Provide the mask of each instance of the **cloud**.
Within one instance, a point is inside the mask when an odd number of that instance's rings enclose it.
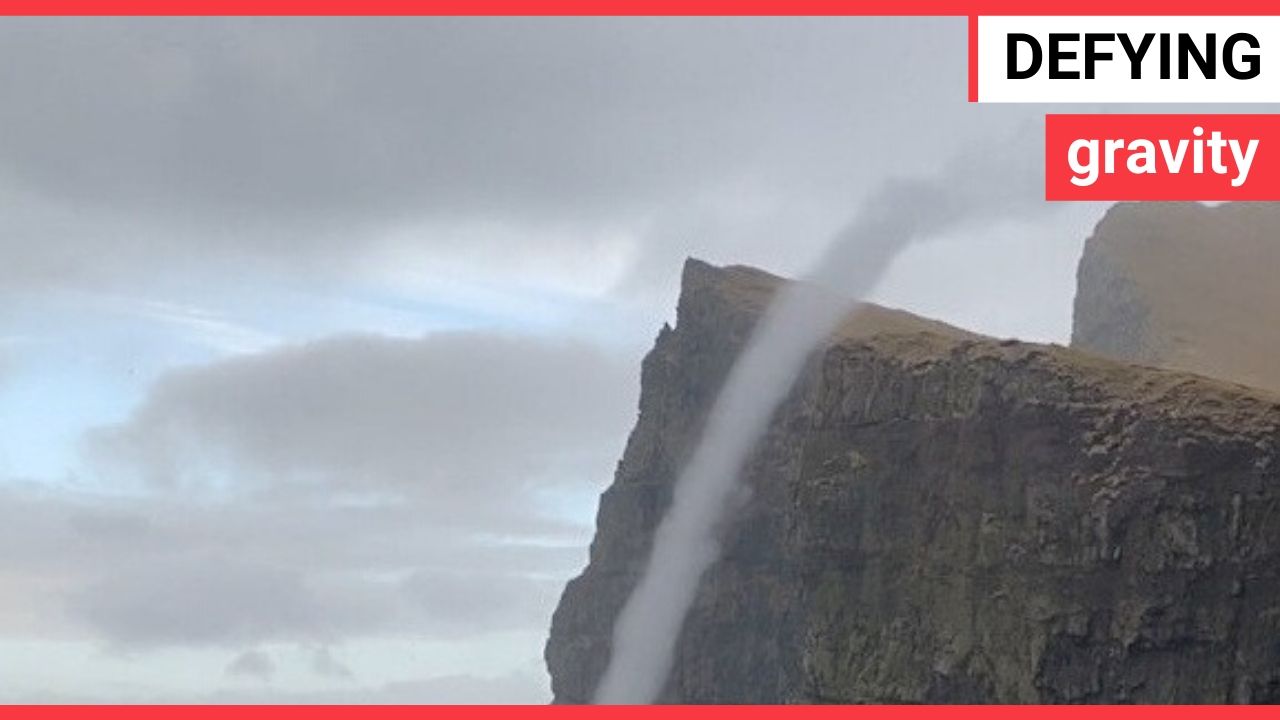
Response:
[[[240,654],[229,663],[225,671],[228,676],[249,678],[264,682],[269,681],[276,672],[276,666],[269,655],[262,651],[252,650]]]
[[[577,215],[642,205],[721,178],[722,166],[778,153],[777,144],[754,144],[759,139],[802,141],[804,150],[815,150],[822,136],[804,140],[804,132],[831,133],[830,115],[847,116],[859,90],[892,88],[893,78],[857,71],[855,64],[880,59],[878,52],[892,49],[910,63],[910,48],[942,39],[960,48],[964,38],[945,31],[956,23],[921,20],[889,39],[879,30],[903,27],[903,21],[833,20],[523,18],[356,19],[240,19],[14,20],[0,28],[5,65],[22,62],[40,72],[4,75],[0,89],[14,102],[3,118],[0,148],[16,180],[78,202],[165,211],[238,210],[238,217],[272,216],[309,221],[355,215],[384,219],[423,209],[455,213],[560,215],[573,204]],[[906,102],[945,80],[917,78],[881,103]],[[829,117],[803,118],[818,109]]]
[[[0,65],[30,70],[0,75],[7,111],[0,115],[0,284],[86,282],[86,278],[145,272],[159,265],[190,273],[194,260],[226,260],[228,272],[265,260],[293,276],[363,270],[392,244],[425,263],[442,256],[489,263],[506,259],[575,258],[625,239],[644,246],[633,262],[647,279],[685,252],[722,250],[793,263],[843,220],[852,202],[883,174],[926,167],[957,139],[998,128],[1017,109],[966,113],[962,64],[938,64],[937,57],[963,56],[963,21],[939,18],[704,18],[92,19],[10,19],[0,26]]]
[[[455,674],[352,686],[343,679],[346,686],[315,690],[285,690],[263,682],[195,694],[144,693],[106,698],[82,687],[69,691],[26,693],[6,693],[0,696],[7,702],[18,704],[108,704],[125,702],[151,704],[228,704],[353,705],[358,704],[391,705],[533,704],[547,702],[551,699],[544,674],[539,670],[528,669],[499,674]],[[232,673],[229,665],[225,674],[233,677],[253,679],[253,674]],[[232,665],[251,653],[247,653],[238,657]]]
[[[378,704],[529,704],[531,699],[546,695],[545,682],[540,673],[517,672],[509,674],[487,677],[472,675],[460,675],[433,677],[420,680],[399,681],[360,690],[331,693],[317,693],[280,698],[286,702],[319,703],[333,702]]]
[[[64,633],[87,633],[113,650],[130,652],[171,646],[241,648],[275,641],[322,648],[349,638],[386,636],[450,639],[544,627],[561,585],[582,564],[589,529],[583,519],[566,519],[566,497],[587,507],[607,481],[634,409],[634,383],[614,360],[589,345],[467,332],[421,338],[345,337],[241,356],[173,373],[160,381],[130,419],[94,433],[93,456],[110,479],[129,471],[149,480],[130,493],[113,496],[31,486],[0,489],[0,575],[13,578],[13,602]],[[14,619],[8,633],[46,632]],[[339,665],[320,659],[316,667],[337,674]]]
[[[315,653],[312,659],[311,670],[318,676],[325,678],[343,680],[354,680],[354,674],[350,668],[334,656],[329,647],[321,647]]]
[[[541,577],[522,577],[517,580],[488,572],[418,572],[407,578],[403,587],[411,603],[428,617],[436,621],[433,625],[439,635],[462,637],[478,628],[494,631],[511,630],[536,626],[547,619],[540,614],[539,609],[553,604],[564,586],[559,578]],[[504,592],[494,592],[500,586]]]
[[[357,704],[402,705],[438,704],[451,705],[474,704],[530,704],[550,700],[545,679],[540,671],[523,670],[497,675],[454,674],[354,687],[310,691],[288,692],[270,688],[239,688],[221,691],[201,698],[199,702],[217,704],[265,704],[338,705]]]
[[[128,558],[119,558],[109,575],[86,584],[72,596],[69,610],[117,647],[129,647],[174,644],[234,644],[272,639],[303,639],[331,637],[340,632],[359,632],[379,627],[376,597],[359,604],[344,602],[344,597],[327,597],[323,591],[312,586],[304,571],[230,556],[204,557],[190,550],[172,558],[158,558],[130,567]]]
[[[430,639],[476,638],[515,629],[540,628],[547,622],[561,583],[581,567],[587,527],[564,533],[555,544],[514,530],[499,539],[479,537],[424,520],[421,500],[358,508],[301,499],[244,499],[220,503],[160,498],[117,499],[12,489],[0,493],[0,577],[6,578],[6,617],[0,619],[0,631],[10,637],[90,637],[114,652],[133,652],[168,647],[239,647],[274,642],[316,646],[362,637],[391,636]],[[475,526],[474,530],[500,536],[506,528]]]
[[[97,456],[140,471],[157,486],[207,485],[229,475],[239,483],[280,490],[431,495],[421,510],[436,522],[458,522],[460,508],[480,512],[480,518],[529,516],[529,503],[549,487],[582,481],[584,468],[594,471],[611,461],[632,414],[635,381],[624,364],[585,344],[478,333],[446,333],[415,340],[367,336],[339,337],[175,372],[162,379],[127,422],[96,432],[90,447]]]
[[[154,641],[199,642],[218,639],[233,641],[257,639],[267,629],[278,632],[305,629],[317,622],[315,612],[297,574],[239,563],[182,558],[175,562],[138,569],[117,569],[105,580],[88,585],[78,599],[76,609],[92,624],[123,640],[142,643]]]

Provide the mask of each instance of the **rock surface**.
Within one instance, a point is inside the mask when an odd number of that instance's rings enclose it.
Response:
[[[1280,306],[1280,284],[1275,275],[1280,266],[1280,203],[1239,203],[1210,207],[1195,203],[1121,203],[1111,208],[1087,241],[1079,268],[1072,346],[1118,359],[1194,372],[1280,392],[1280,325],[1275,318]]]
[[[705,578],[683,632],[663,701],[696,703],[891,702],[1280,702],[1280,398],[1197,376],[1115,363],[1064,348],[985,339],[901,312],[866,306],[811,362],[748,463],[738,504],[723,531],[724,554]],[[553,620],[546,656],[557,703],[588,702],[610,656],[612,625],[646,560],[654,528],[668,504],[676,473],[691,452],[707,410],[778,280],[748,268],[719,269],[692,260],[686,266],[676,328],[665,327],[643,365],[640,414],[611,487],[602,495],[588,568],[566,588]]]

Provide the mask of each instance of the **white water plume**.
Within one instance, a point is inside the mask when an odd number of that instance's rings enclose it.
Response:
[[[720,554],[716,534],[749,453],[764,433],[775,410],[789,392],[809,355],[822,345],[857,304],[870,293],[895,257],[914,240],[979,220],[993,221],[1025,215],[1045,205],[1040,195],[1039,154],[1033,142],[1016,141],[956,159],[937,176],[929,179],[890,183],[868,200],[855,223],[836,237],[804,281],[787,285],[768,308],[730,373],[708,417],[698,446],[677,480],[670,509],[656,530],[651,555],[644,575],[618,617],[614,630],[613,654],[594,699],[603,704],[638,704],[656,701],[666,684],[684,618],[695,599],[700,579]]]

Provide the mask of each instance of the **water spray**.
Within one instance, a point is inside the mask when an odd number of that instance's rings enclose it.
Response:
[[[718,529],[747,458],[809,358],[872,290],[897,255],[916,239],[956,228],[969,220],[1016,217],[1043,206],[1038,183],[1025,186],[1028,159],[1037,153],[1015,154],[1010,158],[1005,154],[960,157],[932,179],[890,183],[868,200],[858,219],[834,240],[804,281],[785,286],[768,308],[730,372],[707,419],[700,442],[676,482],[671,507],[655,531],[653,548],[644,574],[616,620],[612,657],[595,695],[596,702],[606,704],[639,704],[655,702],[666,685],[683,621],[694,600],[703,575],[719,556]],[[984,185],[973,183],[975,166],[991,183]],[[1014,161],[1023,171],[1011,174],[1001,159]]]

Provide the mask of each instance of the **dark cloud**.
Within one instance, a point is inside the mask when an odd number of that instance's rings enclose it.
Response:
[[[871,88],[879,105],[912,104],[949,77],[898,77],[920,49],[944,40],[961,49],[964,35],[940,32],[958,23],[926,20],[778,19],[288,19],[8,20],[1,27],[3,67],[20,68],[0,75],[7,110],[0,118],[0,148],[12,177],[55,196],[82,202],[185,210],[202,203],[216,210],[297,218],[354,214],[384,219],[410,211],[479,212],[488,217],[521,210],[590,212],[669,198],[761,156],[813,160],[820,142],[847,120],[871,127],[885,120],[858,116]],[[800,147],[783,148],[775,140],[801,141]]]
[[[488,256],[579,252],[622,235],[645,239],[640,265],[695,248],[744,247],[767,254],[776,243],[807,243],[797,228],[835,229],[856,201],[881,175],[929,165],[959,138],[1001,125],[997,118],[965,112],[963,63],[938,62],[940,57],[963,57],[964,25],[959,19],[780,18],[239,19],[7,19],[0,26],[0,204],[6,211],[0,248],[10,281],[136,270],[197,257],[274,258],[295,273],[317,264],[341,268],[397,235],[426,257],[464,241]]]
[[[267,653],[256,650],[251,650],[240,654],[229,663],[226,669],[226,674],[233,677],[244,677],[262,681],[269,681],[276,672],[276,665]]]
[[[175,372],[162,379],[128,422],[95,434],[93,452],[140,470],[157,486],[216,484],[228,473],[244,484],[361,493],[430,493],[424,512],[435,522],[455,522],[462,508],[491,517],[504,513],[526,516],[537,493],[607,467],[633,414],[635,382],[626,366],[586,344],[474,333],[452,333],[411,340],[368,336],[336,338]]]

